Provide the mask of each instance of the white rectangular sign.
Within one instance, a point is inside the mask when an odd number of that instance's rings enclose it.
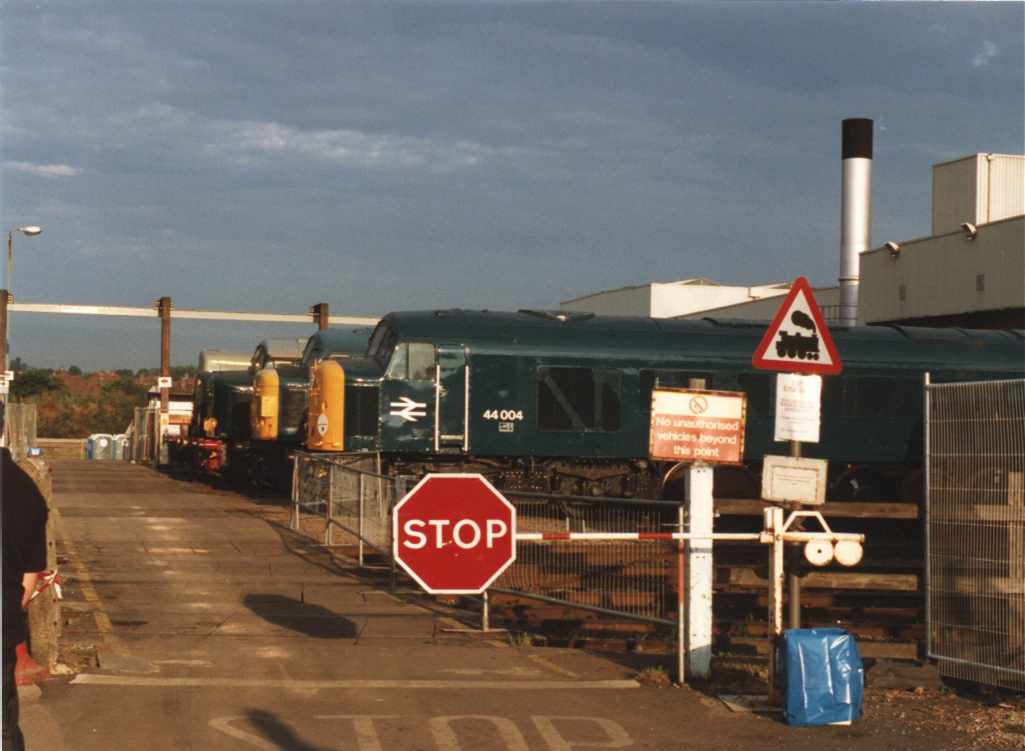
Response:
[[[782,373],[777,376],[774,441],[796,441],[816,443],[820,440],[821,403],[822,377],[818,375],[806,375]]]
[[[809,504],[823,504],[825,500],[825,492],[828,464],[826,460],[818,459],[787,457],[766,455],[764,459],[762,478],[762,498],[771,501],[788,501]]]
[[[8,382],[12,382],[15,378],[15,374],[13,370],[6,370],[4,373],[4,379]]]
[[[158,377],[158,389],[171,388],[172,386],[172,377],[168,376],[166,377],[160,376],[162,377]]]

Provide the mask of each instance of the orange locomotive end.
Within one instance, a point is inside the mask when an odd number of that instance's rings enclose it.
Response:
[[[344,447],[345,387],[345,373],[340,364],[331,360],[326,360],[314,367],[308,407],[306,445],[311,451],[342,451]]]

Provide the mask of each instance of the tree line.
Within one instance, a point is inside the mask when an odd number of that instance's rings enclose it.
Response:
[[[10,365],[16,376],[10,387],[11,402],[35,403],[37,410],[37,434],[41,437],[68,438],[82,438],[94,433],[122,434],[133,420],[135,407],[146,406],[148,389],[155,383],[160,369],[120,369],[113,371],[114,379],[102,384],[97,393],[72,393],[62,375],[80,376],[89,379],[97,378],[99,373],[84,373],[75,365],[63,370],[29,367],[16,358]],[[193,376],[196,370],[192,365],[171,367],[172,378],[179,379]]]

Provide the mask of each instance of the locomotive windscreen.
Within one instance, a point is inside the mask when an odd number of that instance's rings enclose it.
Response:
[[[300,384],[287,384],[285,389],[283,405],[279,430],[285,432],[294,431],[298,429],[306,413],[308,398],[307,386]]]
[[[368,436],[376,436],[378,425],[379,389],[375,387],[362,386],[348,386],[346,390],[345,433],[349,435]]]

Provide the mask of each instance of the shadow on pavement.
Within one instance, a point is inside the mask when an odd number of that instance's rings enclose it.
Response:
[[[246,714],[247,718],[259,732],[277,748],[292,751],[328,751],[322,747],[312,745],[301,740],[290,726],[283,722],[273,713],[263,710],[249,710]]]
[[[270,594],[248,594],[241,600],[248,609],[270,623],[316,638],[333,639],[355,639],[358,635],[359,629],[353,621],[319,605],[307,603],[286,596]]]

